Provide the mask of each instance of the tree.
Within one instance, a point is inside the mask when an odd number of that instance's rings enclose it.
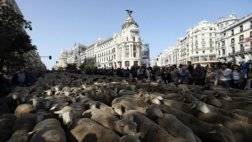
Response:
[[[81,64],[79,68],[81,69],[79,70],[85,71],[85,73],[89,74],[93,74],[96,69],[96,59],[94,58],[86,58],[88,59],[84,59],[86,60]]]
[[[77,65],[73,63],[74,64],[68,64],[66,68],[67,71],[77,71],[78,69],[77,70]]]
[[[90,69],[94,69],[96,66],[95,65],[96,63],[95,58],[86,58],[88,59],[84,59],[86,60],[81,64],[79,68],[82,70]]]
[[[1,73],[4,69],[8,69],[7,70],[11,68],[22,67],[22,64],[23,66],[25,61],[23,55],[23,54],[35,49],[37,49],[31,44],[31,40],[29,36],[26,32],[25,29],[32,30],[31,23],[31,22],[25,20],[23,16],[15,11],[12,7],[4,6],[0,6],[0,71]]]

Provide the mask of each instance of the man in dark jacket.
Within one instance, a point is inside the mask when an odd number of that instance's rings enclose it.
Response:
[[[195,68],[193,73],[192,76],[194,80],[195,85],[204,85],[205,81],[205,77],[206,73],[203,67],[202,68],[200,64],[197,64],[196,68]]]

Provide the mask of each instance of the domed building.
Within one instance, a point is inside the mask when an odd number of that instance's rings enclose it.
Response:
[[[142,64],[149,65],[149,50],[147,54],[147,51],[149,47],[144,44],[141,39],[140,34],[139,26],[132,16],[132,11],[128,10],[127,9],[128,16],[124,22],[122,26],[122,28],[120,32],[113,35],[113,37],[103,40],[99,39],[94,43],[88,46],[85,46],[85,50],[80,51],[80,56],[77,57],[75,54],[71,54],[72,55],[65,57],[64,55],[64,59],[58,61],[59,65],[59,66],[64,65],[64,66],[71,63],[69,61],[68,63],[68,58],[78,57],[75,60],[76,64],[79,63],[83,63],[86,59],[93,58],[95,59],[96,65],[97,67],[102,68],[130,68],[135,65],[141,66]],[[74,49],[71,50],[67,53],[72,53],[72,50],[76,50]],[[74,48],[78,48],[80,47],[76,47]],[[144,58],[143,60],[143,56],[144,54]]]

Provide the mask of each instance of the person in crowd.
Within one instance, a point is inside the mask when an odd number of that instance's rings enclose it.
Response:
[[[208,66],[206,73],[206,78],[205,83],[210,85],[214,85],[215,84],[217,72],[215,70],[214,66],[212,67],[213,66],[209,67]]]
[[[150,67],[146,69],[146,74],[148,82],[149,81],[151,80],[152,72],[152,71],[151,67]]]
[[[216,86],[220,84],[220,79],[222,75],[222,68],[220,63],[218,64],[216,64],[215,67],[215,76],[216,74],[215,79],[214,86]]]
[[[155,81],[155,82],[168,84],[168,83],[172,82],[176,85],[180,84],[178,83],[193,85],[191,84],[200,85],[221,85],[226,88],[233,87],[231,88],[243,89],[246,85],[246,89],[251,87],[252,89],[250,81],[252,77],[252,62],[243,63],[239,66],[237,65],[218,63],[209,64],[205,67],[203,67],[199,64],[194,68],[190,61],[187,65],[179,65],[178,69],[176,64],[168,67],[161,67],[155,66],[153,67],[139,66],[136,65],[130,68],[132,69],[126,68],[127,69],[121,68],[114,69],[98,68],[94,68],[85,70],[86,75],[87,74],[99,75],[116,76],[123,77],[127,79],[134,79],[131,81]],[[24,80],[28,82],[33,82],[29,80],[33,80],[31,75],[29,72],[24,75],[22,71],[15,74],[12,80],[16,80],[17,84],[23,84]]]
[[[192,62],[188,62],[188,67],[187,68],[190,74],[189,81],[188,83],[191,85],[193,84],[193,80],[192,75],[194,71],[194,68],[192,64],[190,63]]]
[[[232,71],[227,64],[223,64],[225,65],[222,65],[222,69],[220,73],[221,73],[220,76],[220,81],[221,85],[225,88],[229,88],[230,87],[231,79]]]
[[[199,64],[197,64],[195,69],[194,70],[192,75],[194,82],[195,85],[204,85],[205,81],[205,77],[206,73],[204,68]]]
[[[181,69],[179,72],[179,76],[180,80],[179,78],[179,83],[184,84],[188,84],[189,83],[189,79],[191,75],[190,74],[188,70],[186,65],[183,65],[182,64]]]
[[[167,84],[168,82],[166,74],[167,74],[166,69],[165,67],[162,67],[161,72],[161,78],[164,83]]]
[[[176,65],[173,65],[171,71],[171,76],[172,82],[176,85],[180,84],[179,83],[179,71]]]
[[[240,64],[241,72],[241,80],[242,78],[241,88],[244,89],[246,85],[248,79],[249,67],[249,63],[247,62],[246,64],[243,60]]]
[[[235,65],[233,67],[231,78],[232,79],[231,83],[231,87],[233,88],[240,89],[241,85],[241,75],[239,70],[239,66]]]
[[[137,67],[136,66],[132,66],[130,70],[131,75],[133,79],[136,79],[137,77]]]
[[[246,85],[244,89],[248,90],[252,90],[252,60],[249,60],[248,62],[249,66],[248,77]]]
[[[151,77],[151,81],[155,81],[156,80],[155,76],[156,78],[156,67],[152,67],[154,68],[150,67],[150,71],[151,75],[150,73]]]
[[[130,71],[128,67],[127,67],[125,71],[124,69],[124,77],[129,78],[130,76]]]

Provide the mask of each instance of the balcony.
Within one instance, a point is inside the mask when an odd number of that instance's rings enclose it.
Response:
[[[228,57],[229,55],[231,57],[236,55],[236,53],[234,52],[230,53],[228,53]]]
[[[244,54],[252,54],[252,48],[247,48],[249,49],[245,49]]]
[[[243,50],[245,49],[237,51],[236,52],[228,53],[228,56],[232,57],[233,56],[241,56],[245,54],[252,54],[252,48],[248,48],[250,49],[247,49]]]

